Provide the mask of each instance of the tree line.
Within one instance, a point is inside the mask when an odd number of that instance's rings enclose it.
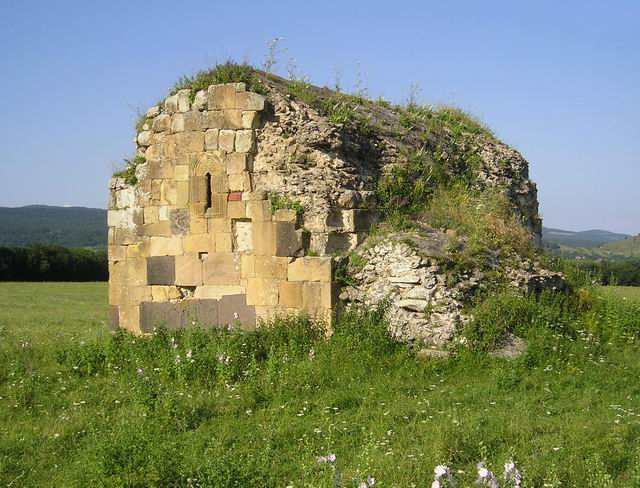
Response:
[[[640,286],[640,259],[633,258],[618,260],[604,260],[600,261],[592,260],[572,260],[574,266],[581,270],[589,273],[593,279],[604,285],[635,286]]]
[[[107,251],[78,248],[67,248],[55,245],[35,245],[28,247],[0,247],[0,281],[108,281],[108,266]]]

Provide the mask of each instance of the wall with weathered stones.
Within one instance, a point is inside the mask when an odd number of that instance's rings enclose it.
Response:
[[[331,235],[341,235],[339,248],[354,246],[370,217],[367,210],[360,210],[351,202],[333,207],[325,201],[309,199],[311,191],[300,200],[307,207],[302,216],[287,207],[273,210],[269,198],[288,185],[279,168],[291,162],[289,153],[281,153],[278,147],[288,147],[268,129],[273,113],[264,96],[247,91],[243,83],[214,85],[190,98],[190,90],[182,90],[148,111],[142,129],[137,136],[137,154],[147,160],[136,169],[137,183],[130,186],[121,176],[111,179],[108,220],[110,279],[109,300],[112,325],[140,333],[148,332],[159,325],[175,328],[197,323],[208,326],[238,323],[251,329],[259,319],[300,311],[329,321],[335,300],[332,282]],[[321,154],[315,164],[321,164]]]

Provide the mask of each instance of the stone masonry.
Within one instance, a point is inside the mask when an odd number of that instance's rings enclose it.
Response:
[[[137,333],[148,333],[158,326],[177,328],[197,323],[202,326],[222,326],[237,324],[249,329],[255,327],[258,320],[286,314],[303,312],[330,322],[335,299],[332,284],[332,258],[323,252],[308,256],[311,232],[304,227],[304,216],[289,208],[273,209],[269,199],[275,189],[268,172],[280,163],[259,152],[258,139],[273,113],[265,97],[248,91],[243,83],[212,85],[190,97],[190,90],[181,90],[147,112],[144,124],[137,136],[137,154],[146,160],[136,168],[137,184],[131,186],[121,177],[111,178],[108,216],[110,281],[109,296],[111,325]],[[341,220],[353,221],[363,217],[351,206],[351,215],[344,216],[338,208]],[[330,238],[321,236],[316,224],[314,240],[326,243]],[[331,228],[331,232],[342,232],[344,225]],[[261,161],[261,170],[254,169],[255,160]],[[325,209],[326,215],[336,213],[331,209]]]

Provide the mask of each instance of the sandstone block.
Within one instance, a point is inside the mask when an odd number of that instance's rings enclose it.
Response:
[[[217,285],[221,284],[228,285],[238,285],[240,282],[240,265],[239,258],[230,253],[217,253],[210,254],[204,262],[204,272],[203,281],[205,285]]]
[[[273,278],[282,280],[286,280],[287,278],[288,265],[291,259],[287,257],[255,256],[255,257],[254,266],[255,276],[263,278]]]
[[[278,303],[278,282],[272,279],[256,278],[247,278],[247,305],[264,306],[276,306]]]
[[[332,308],[331,283],[313,282],[304,282],[302,285],[303,305],[303,309],[313,315],[316,315],[321,312],[328,310]]]
[[[302,283],[294,283],[286,281],[279,282],[279,305],[283,307],[301,309],[303,306]]]
[[[233,152],[235,147],[235,143],[236,131],[232,130],[220,130],[218,144],[220,149],[226,152]]]
[[[296,225],[297,219],[297,214],[295,210],[291,209],[279,209],[274,212],[273,218],[274,221],[283,222],[288,222]]]
[[[289,263],[287,276],[289,281],[316,281],[328,283],[332,281],[332,257],[315,257],[307,256],[296,259]]]
[[[193,212],[191,212],[190,219],[190,232],[195,235],[204,234],[208,232],[207,219],[199,216]]]
[[[134,244],[127,245],[127,259],[137,258],[142,257],[147,257],[149,253],[149,244],[147,240],[143,242],[139,242]]]
[[[213,150],[217,150],[219,146],[218,142],[219,138],[219,129],[208,129],[205,133],[205,149],[208,151]]]
[[[185,253],[211,253],[215,252],[215,244],[214,237],[209,234],[204,233],[202,234],[194,234],[186,235],[183,239],[183,248]]]
[[[169,221],[169,214],[170,214],[168,205],[162,205],[156,208],[158,208],[158,217],[159,221]]]
[[[178,111],[178,94],[174,94],[166,98],[164,104],[164,112],[168,114],[172,114]]]
[[[155,223],[145,224],[142,227],[142,232],[144,236],[159,236],[170,237],[172,234],[171,225],[169,221],[159,221]]]
[[[153,119],[153,123],[151,126],[153,132],[163,132],[169,130],[171,127],[171,117],[166,114],[162,114]]]
[[[242,118],[242,111],[234,109],[228,109],[223,111],[223,121],[224,129],[240,129],[243,127]]]
[[[137,142],[140,146],[147,147],[151,145],[152,141],[152,135],[151,131],[147,130],[142,130],[137,136]]]
[[[176,199],[175,203],[177,207],[184,208],[188,206],[189,200],[189,186],[190,186],[188,181],[176,181]]]
[[[231,220],[224,218],[210,218],[209,221],[209,232],[216,233],[231,233],[232,229]]]
[[[210,110],[203,114],[203,128],[222,129],[224,128],[224,112],[220,110]]]
[[[244,129],[236,131],[235,149],[237,152],[244,153],[251,152],[254,147],[254,131],[247,129]]]
[[[223,296],[245,294],[246,290],[242,287],[238,285],[206,285],[197,287],[194,294],[194,298],[199,299],[221,299]]]
[[[246,218],[246,201],[228,201],[227,204],[227,214],[228,218],[233,219],[242,219]]]
[[[174,113],[171,117],[171,132],[174,133],[183,132],[185,129],[185,125],[184,114],[180,113]]]
[[[248,254],[243,254],[241,257],[241,278],[255,277],[255,262],[256,256]]]
[[[175,284],[182,286],[198,286],[203,284],[203,263],[200,259],[198,253],[190,253],[188,254],[180,255],[175,257]]]
[[[259,128],[260,124],[260,117],[259,112],[255,111],[242,111],[242,128],[248,129],[252,129]]]
[[[192,106],[193,110],[197,110],[201,111],[205,109],[207,105],[207,92],[204,90],[200,90],[195,94],[193,104]]]
[[[255,201],[246,201],[246,207],[247,217],[254,221],[258,221],[262,222],[267,221],[271,221],[272,216],[271,211],[271,206],[269,200],[257,200]]]
[[[225,161],[226,171],[228,175],[240,174],[251,169],[249,163],[249,155],[245,153],[234,153],[227,154]]]
[[[204,142],[205,138],[204,133],[197,131],[187,131],[175,135],[175,138],[177,146],[176,154],[179,154],[200,152],[204,150]]]
[[[156,223],[159,221],[158,208],[157,206],[148,206],[144,208],[143,212],[144,224],[150,224]]]
[[[189,131],[200,131],[203,127],[202,118],[202,114],[197,111],[191,111],[183,114],[184,130]]]
[[[259,111],[264,110],[266,98],[262,95],[256,93],[250,92],[236,93],[236,107],[243,110]]]
[[[229,189],[232,192],[238,192],[251,191],[251,181],[249,172],[246,171],[239,174],[232,174],[228,175]]]
[[[231,233],[214,233],[215,247],[215,251],[218,253],[229,253],[233,251],[233,239]]]
[[[173,286],[155,285],[157,286],[150,286],[151,292],[151,301],[156,302],[164,302],[181,299],[181,295],[177,287]]]
[[[150,246],[149,253],[153,256],[173,256],[181,254],[183,253],[182,245],[182,238],[177,236],[169,237],[154,237],[156,236],[150,238]]]
[[[108,259],[111,261],[121,261],[126,259],[126,250],[128,246],[118,245],[108,245]]]
[[[174,179],[177,181],[188,181],[189,179],[189,175],[190,169],[189,165],[185,165],[181,164],[182,165],[176,165],[174,169]]]
[[[141,332],[140,325],[140,307],[137,305],[120,305],[119,310],[119,326],[124,329],[130,332],[138,334]]]
[[[220,85],[213,85],[208,88],[208,103],[209,109],[231,109],[236,108],[236,88],[234,84],[222,84]]]
[[[160,114],[160,107],[159,105],[155,105],[155,106],[150,107],[147,111],[145,115],[148,119],[149,118],[155,117]]]
[[[184,89],[177,92],[177,110],[180,112],[188,112],[190,109],[190,97],[191,89]]]

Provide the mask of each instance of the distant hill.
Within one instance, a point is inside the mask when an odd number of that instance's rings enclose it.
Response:
[[[640,235],[636,235],[638,236],[629,237],[626,239],[606,244],[600,247],[603,249],[610,252],[622,255],[629,257],[640,257]]]
[[[630,236],[626,234],[615,233],[603,230],[590,230],[577,232],[543,227],[543,241],[552,247],[559,246],[567,246],[577,248],[593,248],[629,238]]]
[[[107,210],[81,207],[66,207],[35,205],[15,208],[0,207],[0,246],[15,247],[21,247],[36,243],[45,244],[55,244],[67,247],[107,247]]]

